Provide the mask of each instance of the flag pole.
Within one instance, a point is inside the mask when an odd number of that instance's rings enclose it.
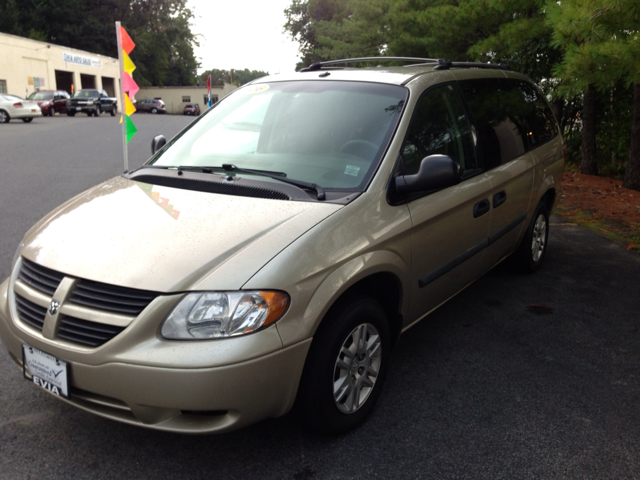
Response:
[[[122,73],[124,69],[124,65],[121,29],[121,22],[116,20],[115,24],[116,28],[118,49],[119,69],[119,76],[118,76],[120,88],[120,100],[121,110],[120,115],[121,117],[120,122],[122,126],[123,153],[124,163],[124,173],[128,173],[129,169],[128,162],[127,135],[126,129],[125,112],[124,110],[126,106],[125,99],[125,93],[123,90]]]

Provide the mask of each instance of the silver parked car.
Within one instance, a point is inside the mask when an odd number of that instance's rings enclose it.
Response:
[[[190,433],[224,432],[288,412],[297,401],[302,421],[318,430],[341,433],[365,421],[380,394],[393,347],[401,334],[507,257],[524,273],[540,269],[547,249],[549,214],[555,201],[564,164],[562,139],[547,101],[529,79],[502,66],[409,58],[416,65],[386,68],[337,68],[339,61],[316,64],[297,73],[262,78],[234,92],[198,118],[167,144],[162,136],[154,138],[152,158],[140,168],[105,182],[60,206],[28,231],[17,250],[10,278],[0,285],[0,338],[26,379],[72,405],[111,419],[160,430]]]

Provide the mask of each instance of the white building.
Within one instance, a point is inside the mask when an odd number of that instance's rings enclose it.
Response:
[[[38,90],[65,90],[71,94],[72,84],[75,91],[85,88],[105,89],[109,95],[119,97],[119,63],[118,59],[21,37],[0,32],[0,93],[8,93],[22,97]],[[116,39],[114,33],[114,44]]]
[[[137,100],[142,99],[160,99],[164,101],[168,113],[182,114],[185,105],[192,104],[198,104],[203,113],[207,107],[207,90],[206,86],[156,87],[158,86],[151,86],[149,87],[141,87],[135,97]],[[239,87],[232,84],[226,83],[221,86],[211,86],[212,105]]]

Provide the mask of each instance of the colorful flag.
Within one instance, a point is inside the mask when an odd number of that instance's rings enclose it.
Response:
[[[128,92],[129,98],[134,98],[136,93],[139,91],[139,88],[135,81],[132,78],[128,72],[122,72],[122,88],[124,92]]]
[[[208,106],[210,109],[211,105],[211,76],[209,73],[207,80],[208,101]]]
[[[135,63],[134,65],[127,53],[123,50],[123,59],[124,71],[131,75],[136,68]]]
[[[116,27],[118,38],[120,51],[121,77],[121,84],[124,122],[123,129],[123,134],[126,138],[128,144],[137,131],[137,129],[129,117],[137,110],[130,99],[138,92],[139,88],[131,76],[136,67],[130,58],[129,55],[136,46],[124,28],[116,21]],[[125,144],[125,171],[127,168],[128,157]]]
[[[133,42],[128,34],[124,28],[124,27],[120,26],[120,30],[121,38],[122,48],[125,52],[128,55],[135,47],[135,43]]]
[[[125,92],[125,113],[128,117],[129,116],[135,112],[136,110],[135,106],[133,104],[129,98],[129,97]]]
[[[126,134],[127,144],[131,139],[137,132],[138,131],[136,127],[130,119],[128,114],[125,116],[126,130]]]

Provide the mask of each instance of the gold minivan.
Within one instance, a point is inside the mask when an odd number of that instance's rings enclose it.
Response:
[[[224,432],[288,412],[295,405],[303,422],[320,431],[341,432],[360,424],[370,414],[381,391],[394,344],[406,330],[507,257],[524,273],[539,269],[547,247],[549,213],[554,205],[564,164],[562,137],[546,99],[527,77],[510,71],[507,66],[404,58],[415,64],[403,67],[341,68],[345,61],[321,62],[298,72],[260,78],[223,99],[167,143],[162,136],[154,138],[152,157],[140,168],[100,184],[61,205],[32,228],[18,247],[10,276],[0,286],[0,338],[26,379],[72,405],[108,418],[160,430],[188,433]]]

